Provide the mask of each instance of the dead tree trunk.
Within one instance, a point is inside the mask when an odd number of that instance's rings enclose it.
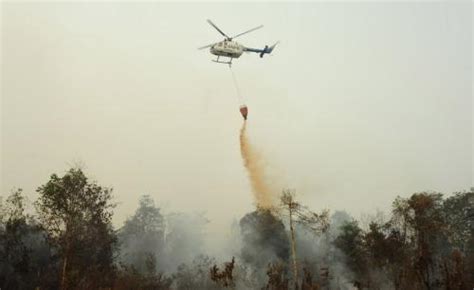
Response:
[[[296,250],[295,233],[293,223],[293,205],[291,202],[289,205],[289,219],[290,223],[291,241],[292,262],[293,272],[293,279],[295,290],[298,289],[298,272],[297,263]]]

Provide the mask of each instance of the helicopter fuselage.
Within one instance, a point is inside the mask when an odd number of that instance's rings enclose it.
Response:
[[[210,48],[210,52],[215,55],[219,56],[223,56],[233,58],[239,58],[242,54],[244,50],[244,46],[234,41],[230,40],[225,40],[223,41],[215,44]]]

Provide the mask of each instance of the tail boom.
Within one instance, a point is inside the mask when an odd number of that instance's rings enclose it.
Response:
[[[263,54],[270,54],[278,43],[278,42],[273,45],[269,47],[267,44],[263,49],[259,49],[244,47],[244,51],[259,53],[259,54],[261,58],[265,55]]]

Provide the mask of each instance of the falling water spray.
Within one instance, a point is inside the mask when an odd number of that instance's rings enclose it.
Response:
[[[244,121],[243,125],[240,131],[240,142],[241,154],[243,159],[244,165],[248,173],[250,180],[252,191],[255,197],[258,207],[268,208],[272,207],[274,201],[273,199],[271,186],[268,182],[265,177],[265,163],[263,157],[249,141],[246,130],[246,121]]]

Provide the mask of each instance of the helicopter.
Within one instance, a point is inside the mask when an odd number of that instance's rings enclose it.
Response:
[[[231,37],[227,35],[220,29],[210,20],[208,18],[207,22],[217,30],[217,31],[226,38],[222,41],[214,43],[198,48],[199,50],[210,48],[210,53],[217,56],[217,59],[211,61],[219,63],[228,64],[230,67],[234,58],[238,58],[245,52],[254,52],[259,54],[261,58],[266,54],[270,54],[278,43],[278,42],[271,46],[266,45],[263,49],[259,49],[246,47],[232,40],[245,34],[252,32],[259,29],[263,27],[263,25],[261,25]],[[227,57],[231,59],[228,61],[221,61],[219,57]]]

